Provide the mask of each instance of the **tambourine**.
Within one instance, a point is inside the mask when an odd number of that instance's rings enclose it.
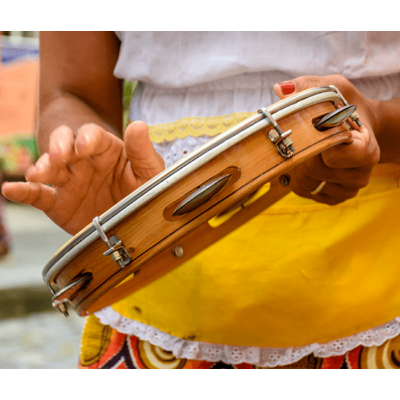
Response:
[[[43,278],[53,295],[53,305],[67,316],[66,302],[81,316],[95,312],[119,300],[172,270],[249,220],[290,192],[287,171],[307,159],[351,138],[351,128],[345,119],[350,118],[361,127],[355,107],[348,104],[337,88],[332,86],[309,89],[259,111],[247,119],[211,140],[144,184],[91,223],[64,245],[52,258],[43,270]]]

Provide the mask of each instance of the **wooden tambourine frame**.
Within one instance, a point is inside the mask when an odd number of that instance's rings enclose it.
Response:
[[[289,170],[310,157],[351,138],[350,128],[343,117],[331,129],[328,121],[326,130],[317,130],[314,126],[321,118],[335,114],[339,105],[349,105],[334,86],[308,90],[265,109],[209,142],[145,184],[100,217],[73,238],[55,254],[43,271],[44,280],[54,295],[53,304],[66,314],[66,301],[82,316],[95,312],[119,300],[167,273],[237,228],[289,193]]]

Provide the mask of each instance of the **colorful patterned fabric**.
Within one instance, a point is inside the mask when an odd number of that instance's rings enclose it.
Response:
[[[212,362],[175,358],[172,353],[150,343],[151,342],[141,340],[134,336],[127,335],[100,323],[97,317],[90,315],[86,321],[82,337],[79,365],[79,369],[271,369],[259,367],[245,363],[234,365],[229,365],[222,362]],[[288,365],[276,367],[272,369],[400,369],[400,336],[387,341],[378,347],[366,347],[360,346],[349,352],[340,356],[324,358],[317,358],[312,355],[307,356],[295,363]]]

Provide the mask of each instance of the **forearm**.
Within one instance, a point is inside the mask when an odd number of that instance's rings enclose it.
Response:
[[[375,133],[380,149],[381,154],[380,161],[382,163],[400,163],[400,98],[396,98],[388,101],[381,101],[373,100],[372,103],[374,111],[377,117],[375,119],[377,122],[374,128]]]
[[[122,80],[114,76],[113,72],[118,59],[120,43],[114,32],[42,32],[40,36],[40,45],[41,49],[40,66],[38,139],[40,152],[47,151],[50,133],[61,125],[68,125],[74,132],[85,123],[94,123],[98,125],[120,137],[122,130]]]
[[[97,112],[85,102],[78,97],[68,93],[62,93],[45,104],[40,106],[39,112],[38,131],[38,145],[41,154],[48,151],[49,136],[54,129],[61,125],[67,125],[75,132],[82,125],[88,123],[94,123],[99,125],[109,132],[113,133],[118,137],[122,137],[122,114],[121,112],[120,124],[114,121],[106,115]]]

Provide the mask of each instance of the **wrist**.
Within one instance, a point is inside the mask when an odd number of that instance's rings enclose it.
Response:
[[[368,100],[370,105],[371,115],[371,122],[381,153],[381,162],[390,163],[400,163],[400,135],[398,134],[400,125],[400,98],[383,101],[373,100]]]
[[[375,136],[378,140],[384,130],[384,121],[385,123],[384,112],[385,108],[382,100],[372,99],[367,98],[368,106],[368,113],[370,118],[371,124],[372,129]]]

